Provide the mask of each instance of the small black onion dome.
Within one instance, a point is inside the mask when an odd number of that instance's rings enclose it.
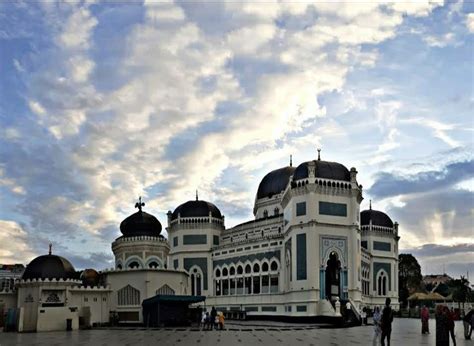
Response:
[[[97,286],[99,283],[100,274],[95,270],[93,269],[85,269],[80,275],[80,279],[81,279],[84,286]]]
[[[122,221],[120,225],[120,230],[124,237],[145,236],[159,236],[162,229],[162,226],[158,219],[152,215],[140,210],[139,211],[131,215]]]
[[[274,195],[281,193],[286,187],[289,181],[290,176],[295,172],[295,168],[291,166],[287,166],[282,168],[274,170],[265,175],[261,181],[258,188],[257,193],[257,199],[266,198],[266,197],[270,198]]]
[[[391,219],[388,215],[383,212],[371,209],[367,210],[365,210],[361,212],[361,226],[364,225],[368,225],[370,224],[370,220],[372,220],[372,225],[393,228],[393,223]]]
[[[321,178],[337,180],[350,181],[350,171],[343,165],[339,163],[335,162],[331,162],[319,160],[312,160],[315,164],[315,176]],[[308,164],[312,161],[308,161],[301,164],[297,167],[294,173],[293,178],[295,180],[303,179],[308,177]]]
[[[39,256],[31,261],[27,266],[23,274],[22,278],[23,280],[32,279],[77,279],[77,274],[72,264],[66,259],[60,256],[49,254],[47,255]]]
[[[177,219],[179,213],[181,218],[186,217],[204,217],[209,216],[210,211],[214,218],[222,218],[222,215],[219,209],[213,204],[209,202],[202,200],[190,200],[180,205],[176,208],[172,214],[171,218],[172,220]]]

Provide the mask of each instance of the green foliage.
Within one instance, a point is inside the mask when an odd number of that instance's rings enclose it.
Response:
[[[418,290],[421,286],[422,278],[421,272],[421,268],[418,262],[414,256],[410,254],[399,254],[399,300],[402,304],[406,305],[408,298],[411,292]]]
[[[469,281],[463,276],[462,275],[460,279],[453,279],[448,282],[448,286],[451,293],[454,301],[463,303],[467,301],[469,301],[468,300],[470,296],[471,290],[469,286]]]

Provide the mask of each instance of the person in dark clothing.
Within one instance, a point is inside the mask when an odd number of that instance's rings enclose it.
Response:
[[[387,345],[390,346],[390,339],[392,326],[393,316],[393,312],[390,306],[391,302],[391,298],[386,298],[385,305],[385,306],[382,313],[381,322],[382,335],[381,336],[381,346],[385,346],[385,337],[387,340]]]
[[[454,319],[454,312],[452,309],[451,312],[447,306],[445,306],[444,309],[444,313],[447,315],[448,319],[448,327],[449,333],[453,342],[453,345],[456,346],[456,342],[454,330],[455,326]]]
[[[471,338],[472,332],[474,325],[474,309],[471,308],[469,312],[464,316],[463,320],[464,332],[464,336],[466,340],[470,340]]]
[[[442,305],[437,305],[436,308],[436,346],[449,346],[449,324],[448,317]]]
[[[212,307],[211,312],[211,319],[210,317],[211,324],[211,328],[212,330],[214,326],[215,329],[217,329],[217,325],[215,323],[215,319],[217,315],[217,311],[216,311],[215,307]]]

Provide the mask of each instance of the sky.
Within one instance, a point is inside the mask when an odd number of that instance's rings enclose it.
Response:
[[[140,195],[146,203],[144,210],[156,216],[166,228],[166,212],[189,200],[199,191],[199,198],[216,204],[225,216],[227,228],[253,218],[252,210],[258,184],[267,172],[288,165],[291,154],[295,165],[315,158],[320,147],[322,160],[341,162],[348,168],[356,167],[364,198],[360,210],[368,208],[370,198],[374,209],[383,211],[400,224],[400,252],[415,254],[425,274],[446,272],[454,276],[474,274],[474,91],[473,47],[474,3],[409,1],[383,3],[363,1],[341,2],[241,2],[157,1],[107,3],[91,1],[63,2],[1,2],[0,8],[0,263],[25,263],[46,252],[51,241],[54,253],[67,257],[77,267],[102,269],[114,266],[110,243],[120,235],[119,223],[135,211],[134,205]]]

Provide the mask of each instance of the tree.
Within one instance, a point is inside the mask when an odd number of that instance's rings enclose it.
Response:
[[[418,262],[414,256],[410,254],[399,254],[399,300],[402,304],[406,306],[409,295],[419,289],[421,285],[422,277],[421,272],[421,268]]]
[[[471,290],[469,286],[469,281],[463,276],[461,276],[460,279],[453,279],[448,282],[448,285],[450,289],[450,291],[452,295],[453,301],[457,301],[460,308],[461,302],[463,305],[463,309],[464,307],[464,302],[466,302],[470,296]]]

